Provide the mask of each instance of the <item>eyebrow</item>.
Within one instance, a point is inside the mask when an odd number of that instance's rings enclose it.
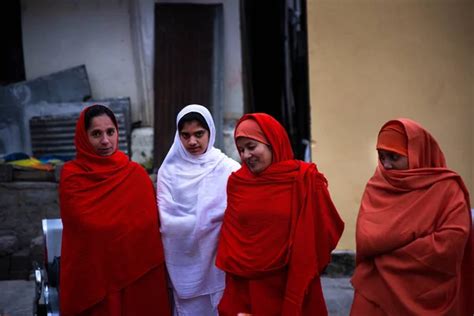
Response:
[[[205,129],[202,129],[198,130],[193,133],[192,134],[194,134],[201,133],[206,131]],[[189,132],[181,131],[180,134],[191,134],[191,133]]]

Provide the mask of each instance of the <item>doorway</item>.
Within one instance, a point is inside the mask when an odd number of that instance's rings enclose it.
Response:
[[[265,112],[275,117],[287,130],[296,158],[301,159],[308,159],[309,153],[310,125],[309,84],[308,65],[306,7],[306,0],[241,0],[241,23],[242,45],[244,101],[244,112]]]
[[[189,104],[200,104],[207,107],[213,115],[216,126],[216,130],[220,130],[222,119],[221,107],[222,101],[222,78],[221,33],[222,5],[190,4],[164,4],[156,3],[155,8],[155,49],[154,92],[155,96],[154,109],[154,167],[158,168],[164,159],[173,141],[176,128],[176,116],[183,107]],[[216,145],[220,144],[222,137],[217,132],[216,139]]]

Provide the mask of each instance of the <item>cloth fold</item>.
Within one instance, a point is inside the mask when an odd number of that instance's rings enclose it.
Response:
[[[351,315],[364,315],[370,310],[376,309],[388,315],[472,315],[473,290],[472,265],[473,245],[469,194],[460,176],[446,167],[445,158],[434,138],[417,123],[407,119],[399,119],[407,131],[409,170],[387,170],[379,163],[374,175],[367,184],[362,200],[357,222],[356,242],[357,246],[356,269],[352,279],[356,297],[352,309]]]
[[[75,140],[77,151],[76,159],[65,164],[62,170],[59,188],[61,215],[63,226],[61,261],[60,307],[62,315],[76,315],[98,304],[108,296],[127,287],[155,268],[163,267],[164,262],[154,190],[153,186],[145,170],[137,164],[130,161],[123,152],[118,151],[107,157],[102,157],[95,154],[87,138],[84,121],[85,109],[81,114],[76,126]],[[164,296],[163,301],[157,302],[165,312],[168,303]],[[156,283],[156,287],[166,287],[165,283]]]
[[[218,149],[214,147],[215,137],[215,127],[211,114],[205,107],[198,105],[187,105],[177,116],[176,127],[182,117],[188,113],[195,112],[203,116],[210,129],[208,148],[204,154],[197,156],[189,154],[182,144],[177,130],[173,143],[158,172],[157,179],[157,201],[160,209],[161,229],[165,253],[166,263],[173,287],[179,298],[184,299],[217,292],[223,290],[225,285],[224,273],[215,267],[215,257],[218,238],[226,205],[226,187],[228,178],[231,172],[240,168],[240,164],[228,157]]]
[[[271,310],[279,309],[282,315],[309,315],[327,313],[320,284],[319,276],[330,260],[330,253],[336,246],[344,226],[330,198],[326,180],[313,163],[307,163],[293,159],[293,154],[286,131],[275,119],[265,113],[243,115],[239,123],[251,118],[258,123],[272,146],[273,162],[269,167],[257,175],[253,174],[244,163],[241,169],[230,176],[228,186],[228,203],[218,249],[216,265],[231,275],[230,281],[239,279],[248,280],[249,284],[256,292],[238,295],[242,297],[263,295],[268,302],[265,306],[252,306],[253,297],[245,299],[239,303],[232,302],[233,297],[229,297],[236,287],[245,288],[237,281],[227,285],[233,287],[225,292],[219,311],[224,315],[231,315],[235,312],[248,312],[265,315]],[[268,294],[258,292],[282,277],[285,285],[281,296],[271,299]],[[309,313],[306,304],[312,305]],[[237,310],[245,308],[252,310]]]

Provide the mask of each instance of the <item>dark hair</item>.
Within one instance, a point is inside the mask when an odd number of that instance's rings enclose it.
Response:
[[[110,118],[118,130],[118,126],[117,121],[113,112],[107,107],[103,105],[97,104],[91,106],[86,110],[84,119],[85,123],[85,129],[88,130],[91,124],[92,119],[95,117],[100,116],[105,114],[106,115]]]
[[[178,131],[181,131],[183,128],[185,123],[193,121],[197,121],[200,125],[210,133],[210,130],[208,125],[206,121],[203,116],[199,113],[195,112],[191,112],[186,114],[179,120],[178,125]]]

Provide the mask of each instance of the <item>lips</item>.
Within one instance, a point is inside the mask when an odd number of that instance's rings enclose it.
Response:
[[[253,160],[246,160],[247,165],[252,166],[254,166],[258,164],[258,160],[257,160],[251,159]]]
[[[100,148],[97,150],[101,153],[108,153],[112,151],[112,148],[110,147],[108,148]]]
[[[189,151],[193,153],[199,152],[200,151],[200,147],[196,147],[194,148],[189,148]]]

